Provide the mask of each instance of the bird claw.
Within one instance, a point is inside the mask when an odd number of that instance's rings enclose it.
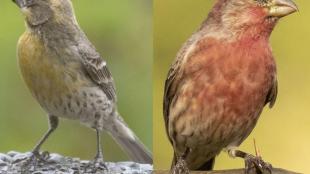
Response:
[[[95,167],[99,169],[106,170],[108,170],[108,168],[106,164],[102,158],[96,158],[94,162]]]
[[[190,172],[188,168],[185,160],[181,157],[177,160],[177,161],[176,165],[172,168],[171,174],[189,174]]]
[[[108,171],[108,168],[106,164],[103,159],[104,158],[98,158],[96,157],[93,161],[89,162],[87,166],[86,165],[86,170],[88,169],[92,170],[87,172],[96,173],[98,171]]]
[[[41,153],[39,152],[33,151],[35,152],[32,152],[31,156],[23,159],[20,161],[23,161],[23,169],[29,170],[31,169],[35,170],[37,166],[41,163],[47,163],[50,156],[49,152],[45,151]]]
[[[272,172],[272,166],[271,164],[264,161],[263,161],[261,157],[259,156],[248,155],[245,159],[245,174],[250,174],[253,169],[255,169],[256,172],[254,173],[261,174],[271,174]]]

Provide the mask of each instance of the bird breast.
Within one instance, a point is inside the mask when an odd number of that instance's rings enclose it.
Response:
[[[27,85],[33,94],[40,93],[34,96],[40,95],[44,95],[49,98],[55,96],[55,93],[65,93],[69,90],[67,86],[64,82],[62,78],[64,77],[64,65],[63,65],[55,59],[53,58],[52,54],[48,53],[42,41],[35,35],[31,33],[25,32],[21,37],[18,43],[18,51],[19,65],[24,79]]]
[[[180,95],[185,97],[192,98],[196,105],[208,106],[213,105],[213,109],[220,111],[218,107],[223,106],[230,109],[239,117],[247,116],[251,109],[257,110],[259,108],[263,107],[268,92],[273,84],[276,72],[275,65],[268,43],[264,40],[260,40],[254,43],[247,42],[248,44],[240,42],[225,44],[218,43],[214,40],[208,40],[206,44],[205,41],[197,42],[197,49],[190,54],[185,64],[183,78],[186,82],[180,89]]]

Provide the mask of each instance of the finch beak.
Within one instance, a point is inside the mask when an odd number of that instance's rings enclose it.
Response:
[[[26,6],[26,4],[25,0],[11,0],[20,8],[22,8]]]
[[[278,17],[280,18],[286,16],[295,12],[298,11],[298,8],[296,4],[291,0],[273,0],[270,6],[269,7],[269,16],[274,17]]]
[[[26,8],[34,4],[33,1],[29,0],[12,0],[18,7],[22,9],[26,7]]]

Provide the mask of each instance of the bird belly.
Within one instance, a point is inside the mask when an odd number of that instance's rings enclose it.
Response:
[[[29,33],[25,33],[21,38],[19,42],[18,53],[20,69],[25,82],[34,97],[48,114],[69,119],[76,119],[90,127],[103,129],[103,122],[108,119],[108,117],[112,112],[113,105],[107,98],[103,91],[98,87],[90,82],[86,77],[79,75],[79,71],[74,69],[70,69],[70,67],[76,67],[79,69],[78,65],[66,65],[62,62],[54,55],[48,51],[46,49],[40,39]]]

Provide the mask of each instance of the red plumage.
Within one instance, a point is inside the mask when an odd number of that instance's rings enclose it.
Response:
[[[262,1],[244,0],[219,0],[201,27],[183,46],[170,70],[165,84],[164,107],[164,115],[167,133],[175,151],[175,160],[179,157],[183,157],[189,169],[193,170],[206,169],[212,169],[212,164],[216,155],[224,148],[238,147],[252,131],[264,106],[269,102],[271,107],[275,101],[277,93],[276,67],[269,43],[269,37],[280,16],[270,16]],[[173,166],[178,162],[174,161]]]

